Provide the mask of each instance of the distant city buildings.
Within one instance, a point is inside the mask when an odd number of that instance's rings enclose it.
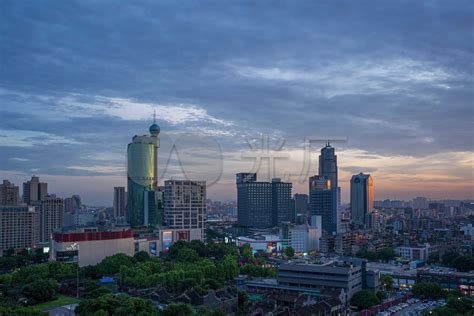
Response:
[[[205,181],[179,180],[166,180],[164,188],[164,216],[167,227],[174,229],[191,229],[191,236],[182,237],[181,240],[190,240],[197,239],[204,240],[207,220],[206,187]],[[193,235],[197,233],[200,236]]]
[[[82,205],[81,199],[79,195],[73,195],[72,197],[66,198],[64,200],[64,211],[67,212],[72,212],[81,209]]]
[[[237,195],[237,209],[238,225],[244,227],[266,228],[278,226],[283,222],[294,222],[295,218],[294,209],[291,202],[291,196],[292,184],[283,182],[278,177],[269,182],[258,182],[256,173],[239,173],[236,175]]]
[[[14,185],[14,184],[7,180],[3,180],[3,182],[0,186],[0,206],[15,206],[19,204],[19,187]]]
[[[117,218],[126,218],[127,213],[126,210],[127,205],[126,204],[126,200],[127,202],[125,187],[114,187],[113,200],[114,217]]]
[[[48,194],[47,183],[39,182],[39,177],[34,176],[28,181],[23,184],[23,202],[29,205],[39,205],[41,201],[43,201]]]
[[[367,225],[374,221],[370,220],[368,216],[373,212],[373,182],[372,177],[368,174],[359,173],[359,174],[352,176],[350,184],[350,202],[351,214],[352,222],[359,227],[372,228]]]
[[[127,157],[128,196],[127,203],[128,210],[127,215],[128,222],[134,227],[156,225],[158,218],[158,204],[159,198],[157,193],[158,189],[157,180],[158,180],[157,171],[158,149],[160,145],[159,133],[160,129],[155,122],[149,128],[150,135],[134,136],[131,143],[128,144]]]

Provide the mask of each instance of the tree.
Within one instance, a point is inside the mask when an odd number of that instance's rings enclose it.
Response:
[[[244,244],[240,249],[240,253],[247,261],[251,261],[249,260],[253,259],[252,249],[250,245],[251,244]]]
[[[0,306],[0,315],[19,316],[46,316],[49,314],[33,307],[4,307]]]
[[[370,261],[375,261],[377,258],[377,254],[374,252],[365,250],[361,250],[356,253],[356,257],[360,258],[364,258]]]
[[[38,279],[24,286],[22,290],[22,294],[26,296],[30,304],[34,304],[43,302],[48,301],[54,298],[58,290],[58,285],[56,281],[52,279]]]
[[[232,255],[226,255],[223,260],[223,267],[225,272],[225,276],[226,280],[231,280],[239,275],[239,271],[236,257]]]
[[[452,266],[458,270],[462,272],[467,272],[471,270],[474,270],[474,257],[466,255],[467,256],[460,256],[454,259],[452,263]]]
[[[442,255],[442,262],[444,265],[448,265],[448,266],[452,265],[453,261],[458,257],[459,257],[459,254],[457,252],[453,251],[449,251]]]
[[[154,307],[152,301],[136,297],[124,296],[118,297],[109,294],[93,299],[87,299],[80,302],[78,307],[75,310],[76,315],[80,316],[97,315],[154,315],[156,316],[160,314]]]
[[[145,251],[140,251],[136,253],[135,253],[133,257],[138,262],[145,262],[150,260],[150,258],[149,254]]]
[[[174,304],[170,304],[166,306],[162,313],[163,316],[192,316],[194,315],[194,311],[191,305],[182,303],[178,303]]]
[[[377,251],[377,255],[378,259],[382,260],[386,262],[392,260],[396,257],[396,254],[393,248],[389,247],[386,247],[384,248],[378,252]]]
[[[390,275],[384,274],[386,275],[382,275],[379,280],[382,285],[383,285],[384,289],[384,290],[388,291],[393,289],[393,283],[394,283],[393,279]]]
[[[387,297],[386,293],[382,291],[378,291],[376,294],[376,295],[380,302],[381,301],[382,301],[387,298]]]
[[[198,261],[198,255],[196,251],[187,247],[184,247],[180,249],[178,253],[177,260],[181,262],[185,262],[192,263]]]
[[[441,288],[438,284],[434,283],[420,282],[422,283],[416,283],[413,287],[413,288],[412,292],[414,296],[419,297],[427,298],[436,300],[442,298],[444,293],[443,292]]]
[[[285,253],[287,257],[292,258],[293,258],[293,257],[295,253],[294,249],[290,246],[289,246],[285,248]]]
[[[114,255],[107,257],[100,262],[97,266],[97,270],[100,274],[105,275],[114,275],[120,271],[120,266],[125,266],[132,267],[135,263],[135,259],[122,253],[119,253]]]
[[[360,309],[366,309],[372,306],[377,305],[380,301],[378,297],[372,292],[368,290],[362,290],[356,293],[355,293],[351,300],[351,305],[357,306]]]

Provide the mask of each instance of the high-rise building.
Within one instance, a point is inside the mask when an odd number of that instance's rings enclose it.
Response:
[[[329,140],[325,147],[321,148],[321,153],[319,157],[319,175],[327,177],[330,181],[331,187],[337,189],[338,187],[338,176],[337,159],[337,155],[335,155],[335,148],[330,145]]]
[[[301,214],[308,215],[309,205],[308,199],[308,195],[306,194],[300,194],[296,193],[298,194],[294,194],[294,202],[295,214]]]
[[[372,177],[368,174],[360,173],[352,176],[350,184],[350,200],[351,216],[353,223],[360,227],[366,227],[367,225],[368,215],[373,212],[373,182]]]
[[[47,183],[39,182],[39,177],[34,176],[28,181],[23,184],[23,201],[29,205],[39,205],[41,201],[43,201],[48,194]]]
[[[200,234],[199,240],[205,240],[205,236],[207,219],[206,188],[206,181],[178,180],[166,180],[164,188],[164,214],[166,225],[172,229],[182,229],[184,230],[189,229],[190,234]],[[186,238],[179,238],[186,240],[193,240],[198,236],[186,236]]]
[[[81,210],[82,204],[81,199],[79,195],[73,195],[72,197],[64,199],[64,211],[67,212],[72,212],[77,210]]]
[[[338,229],[338,223],[339,219],[337,205],[337,191],[331,187],[331,181],[326,176],[317,176],[309,177],[309,187],[310,205],[311,215],[321,216],[322,224],[322,229],[328,234],[336,234]]]
[[[150,201],[156,201],[155,193],[158,189],[157,180],[158,182],[157,169],[158,149],[160,145],[160,141],[159,137],[160,129],[155,121],[149,128],[150,135],[134,136],[131,143],[128,144],[127,157],[128,196],[127,205],[128,210],[127,215],[128,222],[133,226],[143,226],[154,225],[149,219],[155,216],[155,214],[149,214],[150,208]]]
[[[40,241],[45,242],[50,241],[51,235],[56,229],[60,229],[63,225],[64,200],[54,195],[47,195],[41,203],[40,218]]]
[[[114,211],[114,217],[117,218],[126,218],[126,196],[125,187],[114,187],[113,205]]]
[[[278,226],[283,222],[295,222],[295,217],[294,208],[291,202],[291,196],[292,184],[283,182],[278,178],[272,179],[272,182],[258,182],[257,177],[255,173],[240,173],[236,175],[237,193],[237,213],[239,226],[245,227],[266,228]]]
[[[19,204],[19,187],[15,185],[7,180],[3,180],[3,182],[0,186],[0,205],[3,206],[15,206]]]
[[[320,215],[322,218],[322,227],[324,231],[329,234],[335,234],[338,232],[340,219],[340,189],[338,186],[338,178],[337,157],[335,154],[335,148],[330,145],[329,140],[324,148],[321,149],[321,153],[319,157],[319,176],[310,177],[309,186],[310,206],[312,215]]]
[[[0,256],[6,251],[10,249],[17,249],[32,248],[39,240],[39,215],[34,206],[0,206]]]
[[[292,183],[282,182],[280,178],[274,178],[271,183],[272,189],[272,226],[279,226],[283,222],[295,222],[295,216],[294,207],[291,202],[292,190]]]

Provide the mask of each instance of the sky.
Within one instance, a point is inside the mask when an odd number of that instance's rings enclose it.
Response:
[[[126,147],[134,135],[147,133],[155,110],[161,138],[158,168],[161,180],[188,178],[208,181],[208,198],[220,200],[235,200],[235,172],[257,171],[261,181],[276,177],[293,182],[293,193],[307,193],[307,176],[317,174],[317,157],[327,138],[336,149],[343,202],[349,200],[350,175],[363,172],[373,175],[375,199],[410,199],[419,195],[434,199],[451,198],[455,199],[474,198],[473,154],[474,150],[474,88],[473,83],[474,1],[199,1],[24,1],[2,0],[0,4],[0,177],[20,185],[34,174],[49,183],[49,191],[65,197],[80,193],[84,203],[91,205],[112,205],[113,186],[126,186]]]

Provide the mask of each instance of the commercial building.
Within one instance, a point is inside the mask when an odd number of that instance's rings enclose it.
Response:
[[[316,175],[309,178],[309,187],[310,205],[311,215],[321,216],[322,220],[322,229],[328,234],[336,234],[338,230],[338,223],[340,219],[337,204],[337,191],[331,185],[331,181],[325,176]]]
[[[151,256],[158,256],[162,252],[167,251],[172,244],[180,240],[184,241],[201,240],[204,233],[202,228],[180,229],[171,229],[167,227],[154,228],[153,231],[145,231],[143,232],[134,230],[134,252],[145,251]]]
[[[354,262],[332,261],[323,265],[316,264],[298,263],[293,262],[280,264],[277,275],[278,284],[285,286],[310,289],[319,289],[323,288],[327,290],[340,291],[345,303],[349,302],[353,295],[363,289],[363,279],[365,276],[365,267]]]
[[[353,223],[360,227],[371,228],[367,226],[368,217],[373,211],[373,182],[372,177],[368,174],[360,173],[352,176],[350,184],[351,190],[350,196],[350,200],[351,216]]]
[[[161,128],[154,122],[149,129],[150,135],[134,136],[131,143],[128,144],[127,155],[127,175],[128,195],[127,206],[128,210],[127,215],[127,220],[133,227],[158,225],[158,207],[155,203],[160,199],[156,193],[158,189],[157,180],[158,182],[157,169],[158,149],[160,145],[159,133]]]
[[[10,249],[19,250],[17,249],[32,248],[39,241],[39,214],[33,206],[0,206],[0,256],[6,251]]]
[[[283,222],[295,222],[294,206],[292,208],[291,197],[292,184],[283,182],[278,177],[269,182],[258,182],[256,173],[240,173],[236,175],[237,193],[237,213],[239,226],[245,227],[266,228],[278,226]]]
[[[105,258],[118,253],[123,253],[130,256],[135,255],[133,233],[130,229],[119,229],[112,231],[100,231],[96,228],[87,228],[80,230],[55,232],[51,238],[50,256],[51,260],[65,262],[77,262],[80,267],[97,264]]]
[[[126,200],[127,202],[125,187],[114,187],[113,203],[114,213],[114,217],[117,218],[126,218]]]
[[[46,195],[41,203],[40,212],[40,242],[46,242],[50,240],[53,231],[62,227],[63,223],[64,204],[64,200],[54,195]]]
[[[3,180],[3,184],[0,184],[0,206],[15,206],[19,204],[19,187],[15,185],[7,180]]]
[[[304,215],[309,215],[309,199],[307,194],[300,194],[296,193],[298,194],[294,194],[294,203],[295,215],[301,214]]]
[[[163,251],[167,251],[172,244],[179,240],[191,241],[197,239],[199,240],[203,233],[201,229],[174,229],[164,228],[149,230],[132,230],[128,227],[110,229],[103,231],[96,227],[86,227],[78,229],[65,229],[56,232],[52,235],[50,253],[51,260],[66,262],[78,262],[80,266],[95,265],[107,257],[118,253],[122,253],[127,255],[132,256],[139,251],[145,251],[152,256],[156,256]]]
[[[199,229],[201,233],[200,240],[204,240],[207,220],[206,187],[206,181],[180,180],[166,180],[164,188],[164,212],[165,222],[168,228],[175,229]],[[198,239],[197,236],[190,236],[191,239]]]
[[[23,202],[29,205],[39,205],[41,201],[43,201],[48,194],[47,183],[39,182],[39,177],[34,176],[28,181],[23,184]]]
[[[426,245],[416,246],[400,246],[395,249],[398,255],[399,256],[405,259],[414,260],[420,260],[425,261],[429,259],[429,251],[430,245],[428,244],[424,244]]]
[[[311,219],[311,224],[306,223],[301,225],[295,225],[288,222],[282,224],[280,230],[280,235],[282,239],[288,240],[288,246],[291,246],[297,253],[308,252],[317,250],[318,252],[320,249],[320,239],[322,235],[321,222],[321,216],[313,216]]]

